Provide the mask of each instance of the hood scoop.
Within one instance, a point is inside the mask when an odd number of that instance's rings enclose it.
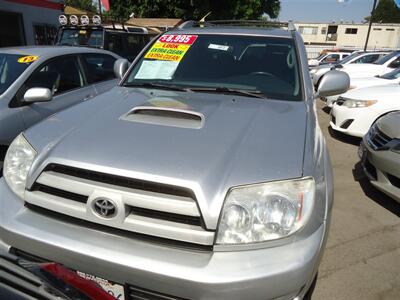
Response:
[[[199,113],[187,110],[178,109],[174,108],[160,107],[146,106],[140,106],[136,107],[127,113],[120,117],[120,119],[126,121],[150,124],[154,125],[169,126],[185,128],[198,129],[203,127],[204,120],[204,116]]]

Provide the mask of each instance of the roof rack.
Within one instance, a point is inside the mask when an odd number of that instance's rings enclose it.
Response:
[[[185,22],[178,26],[179,29],[198,27],[207,27],[227,25],[230,26],[249,26],[258,27],[279,28],[286,28],[290,31],[297,31],[292,21],[286,22],[276,22],[260,20],[218,20],[196,21],[191,20]]]

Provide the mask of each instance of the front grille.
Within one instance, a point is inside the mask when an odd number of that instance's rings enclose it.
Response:
[[[367,134],[367,139],[368,143],[373,149],[377,151],[382,150],[387,150],[387,144],[393,140],[393,139],[388,136],[381,131],[375,123],[370,129],[368,133]]]
[[[197,204],[197,200],[193,192],[187,188],[109,174],[65,166],[51,164],[42,172],[26,195],[25,199],[27,203],[61,214],[86,221],[103,225],[135,233],[183,242],[209,246],[213,244],[214,236],[214,231],[209,231],[206,227]],[[100,208],[105,198],[108,205],[112,204],[112,214],[107,214],[108,206],[104,211]]]
[[[146,289],[137,287],[136,286],[128,285],[126,289],[127,294],[126,297],[127,300],[186,300],[183,298],[175,297],[173,296],[160,293]]]

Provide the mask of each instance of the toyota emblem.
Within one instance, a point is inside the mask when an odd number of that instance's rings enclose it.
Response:
[[[117,207],[113,201],[109,199],[105,198],[99,198],[93,201],[93,208],[96,214],[104,218],[110,218],[114,217],[117,213]]]

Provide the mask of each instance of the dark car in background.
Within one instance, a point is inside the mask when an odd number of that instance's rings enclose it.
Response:
[[[111,51],[131,61],[135,58],[154,35],[149,33],[147,29],[143,27],[124,26],[123,24],[101,24],[101,19],[97,16],[93,16],[92,24],[89,24],[89,19],[86,15],[80,16],[72,15],[68,17],[62,14],[59,19],[61,26],[57,33],[55,44],[63,46],[87,46]]]

